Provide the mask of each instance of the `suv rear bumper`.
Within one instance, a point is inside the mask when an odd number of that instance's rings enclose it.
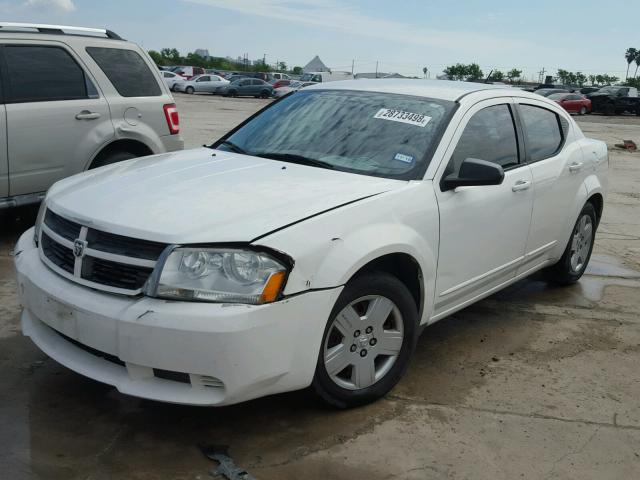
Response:
[[[165,301],[147,297],[132,298],[98,292],[71,282],[52,272],[40,260],[31,229],[24,233],[16,246],[15,263],[21,300],[24,307],[22,318],[23,333],[31,338],[38,347],[58,362],[79,373],[114,386],[123,393],[161,401],[197,405],[227,405],[270,394],[304,388],[312,382],[325,323],[342,288],[306,293],[271,304],[258,306]]]

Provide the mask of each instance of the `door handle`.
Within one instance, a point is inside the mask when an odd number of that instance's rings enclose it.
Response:
[[[87,110],[84,110],[79,113],[74,117],[78,120],[90,120],[97,119],[101,117],[101,114],[97,112],[91,112]]]
[[[514,192],[523,191],[529,189],[531,185],[531,181],[522,180],[518,180],[512,187],[512,191]]]
[[[576,172],[580,171],[583,165],[583,163],[581,162],[575,162],[569,165],[569,171],[572,172]]]

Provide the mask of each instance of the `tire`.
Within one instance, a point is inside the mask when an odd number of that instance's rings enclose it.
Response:
[[[269,97],[269,92],[267,90],[263,90],[260,94],[260,98],[261,98],[265,99]]]
[[[175,83],[171,86],[170,91],[175,92],[176,90],[176,83]]]
[[[582,106],[579,111],[579,115],[584,115],[588,112],[587,111],[586,107]]]
[[[192,95],[190,94],[194,94],[195,90],[193,87],[189,86],[187,88],[186,86],[185,93]]]
[[[592,203],[588,202],[583,208],[577,219],[569,240],[561,259],[554,265],[545,270],[545,275],[548,281],[560,285],[570,285],[577,282],[581,277],[586,269],[592,253],[597,225],[597,216],[596,211]],[[589,233],[587,235],[585,225],[587,225]]]
[[[346,284],[330,315],[323,336],[312,385],[317,394],[327,403],[338,408],[348,408],[372,402],[383,396],[392,389],[406,371],[418,337],[418,316],[415,300],[405,285],[394,276],[381,272],[374,272],[357,277]],[[388,354],[381,353],[383,348],[388,348]]]
[[[99,156],[92,164],[89,169],[92,169],[120,162],[140,156],[130,152],[124,151],[116,151],[110,153],[103,156]]]

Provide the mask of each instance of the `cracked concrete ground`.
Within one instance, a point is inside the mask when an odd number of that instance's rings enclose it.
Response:
[[[387,398],[367,407],[339,412],[325,407],[308,391],[280,395],[222,409],[195,408],[155,403],[129,397],[57,365],[18,332],[19,315],[10,252],[19,233],[30,226],[36,213],[31,208],[0,215],[0,383],[0,477],[16,479],[205,479],[213,465],[196,448],[197,443],[228,444],[234,461],[259,479],[492,479],[628,479],[640,477],[640,213],[640,155],[613,150],[613,144],[628,138],[640,143],[639,118],[590,116],[578,120],[588,135],[605,140],[611,148],[610,191],[589,271],[578,284],[567,288],[550,287],[537,277],[527,279],[425,330],[407,375]],[[195,146],[216,137],[266,102],[255,100],[178,96],[187,146]]]

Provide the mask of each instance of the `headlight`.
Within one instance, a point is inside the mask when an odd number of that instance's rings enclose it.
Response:
[[[34,242],[37,246],[39,241],[40,235],[41,225],[44,219],[44,215],[46,210],[46,203],[44,198],[40,205],[40,207],[36,218],[34,232]]]
[[[255,304],[261,304],[275,301],[281,292],[286,278],[287,268],[281,263],[267,254],[244,249],[204,248],[176,248],[168,256],[161,268],[151,295],[168,299]]]

